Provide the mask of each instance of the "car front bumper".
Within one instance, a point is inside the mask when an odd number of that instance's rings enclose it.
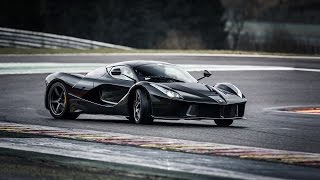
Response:
[[[231,119],[233,120],[244,119],[245,106],[246,102],[242,102],[229,104],[205,103],[197,102],[190,102],[178,99],[171,99],[155,96],[151,97],[152,101],[152,117],[159,119],[185,119],[190,120],[211,119],[215,120],[220,119]]]

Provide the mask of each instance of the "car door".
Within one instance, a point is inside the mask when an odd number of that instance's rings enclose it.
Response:
[[[90,92],[94,87],[94,82],[96,79],[101,77],[107,73],[105,67],[101,67],[96,69],[95,70],[90,72],[84,76],[81,80],[74,85],[71,90],[71,94],[72,94],[80,98],[86,99],[86,100],[90,100],[90,97],[89,98],[86,96],[90,96]]]
[[[135,83],[137,79],[134,74],[131,68],[127,66],[116,66],[108,68],[108,73],[104,76],[101,77],[94,82],[94,87],[98,89],[99,89],[99,93],[101,104],[108,106],[113,106],[117,104],[121,101],[121,99],[125,97],[129,90]]]

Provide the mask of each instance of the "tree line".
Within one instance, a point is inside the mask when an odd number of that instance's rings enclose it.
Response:
[[[71,36],[111,43],[139,48],[184,49],[219,49],[224,48],[226,33],[224,30],[224,23],[222,20],[224,9],[220,1],[204,0],[199,1],[195,0],[140,0],[136,1],[128,0],[54,0],[3,0],[0,7],[0,26],[28,30],[38,31]]]
[[[138,48],[171,49],[226,49],[239,50],[304,52],[308,49],[316,48],[314,52],[318,52],[319,46],[315,47],[313,41],[305,45],[300,42],[296,42],[297,37],[281,27],[276,27],[268,33],[268,40],[276,43],[259,44],[252,48],[256,37],[251,34],[243,34],[244,25],[246,21],[268,22],[272,24],[274,22],[283,23],[320,24],[319,8],[320,4],[317,0],[222,0],[26,0],[2,0],[0,8],[0,26],[28,30],[44,32],[77,37]],[[278,44],[279,40],[293,46],[288,48]]]

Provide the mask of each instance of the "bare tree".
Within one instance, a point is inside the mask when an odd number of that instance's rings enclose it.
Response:
[[[231,38],[231,49],[235,50],[238,49],[239,41],[241,32],[243,28],[244,24],[245,21],[251,19],[256,19],[264,10],[274,6],[281,2],[281,0],[221,0],[222,5],[225,7],[225,13],[223,17],[224,18],[226,22],[225,29],[229,34],[229,38]]]

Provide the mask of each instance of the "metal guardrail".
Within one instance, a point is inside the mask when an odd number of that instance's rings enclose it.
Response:
[[[110,48],[126,50],[132,50],[133,48],[128,47],[95,41],[67,36],[38,32],[22,30],[7,28],[0,27],[0,47],[5,47],[28,48],[44,48],[57,49],[61,48],[82,49]]]

